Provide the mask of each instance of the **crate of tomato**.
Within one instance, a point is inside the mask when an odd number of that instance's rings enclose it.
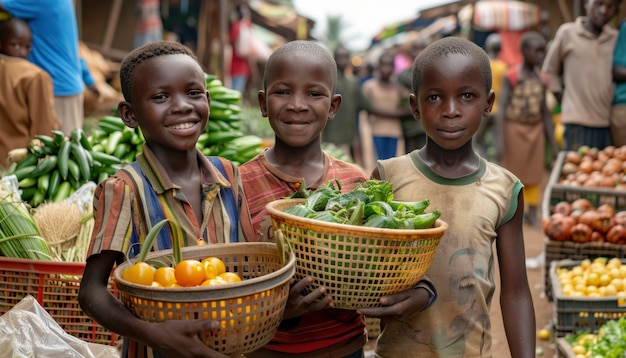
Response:
[[[626,210],[626,145],[618,148],[610,146],[600,150],[583,146],[577,151],[561,151],[558,156],[545,189],[542,209],[544,218],[548,217],[558,203],[564,201],[571,203],[578,199],[586,199],[596,207],[606,204],[610,205],[617,210]]]
[[[552,292],[548,272],[552,261],[567,259],[577,260],[594,259],[599,257],[612,258],[626,258],[626,210],[618,211],[611,205],[606,203],[596,207],[587,198],[580,198],[571,202],[563,201],[556,203],[551,213],[543,219],[543,226],[545,250],[544,283],[545,292],[549,299],[552,300]]]

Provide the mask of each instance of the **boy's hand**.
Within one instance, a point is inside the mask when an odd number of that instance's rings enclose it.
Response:
[[[313,278],[307,277],[295,283],[291,288],[286,308],[282,319],[287,319],[297,317],[309,311],[315,311],[328,308],[332,308],[332,298],[328,295],[325,287],[321,286],[305,296],[302,295],[302,292],[305,288],[313,283]]]
[[[381,297],[380,302],[381,307],[363,308],[358,309],[357,312],[369,317],[374,317],[404,321],[408,319],[416,313],[423,310],[428,304],[430,300],[430,294],[425,288],[414,288],[393,295]]]
[[[147,342],[150,346],[162,353],[168,357],[200,357],[223,358],[228,358],[228,356],[215,351],[205,345],[201,338],[202,333],[208,331],[218,331],[220,327],[220,322],[211,320],[173,320],[160,323],[151,324],[150,331],[144,336],[151,337],[151,342]]]

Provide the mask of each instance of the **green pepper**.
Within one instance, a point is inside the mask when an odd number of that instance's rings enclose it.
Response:
[[[429,213],[420,214],[411,219],[409,219],[413,225],[413,229],[423,229],[432,227],[436,221],[441,215],[441,211],[437,209]]]
[[[430,203],[428,199],[423,199],[425,200],[410,202],[402,202],[393,200],[389,202],[390,205],[393,209],[395,211],[401,210],[403,208],[409,208],[415,214],[423,214]]]
[[[393,218],[387,216],[376,214],[374,214],[369,216],[363,226],[369,227],[382,228],[388,228],[393,229],[397,227]]]

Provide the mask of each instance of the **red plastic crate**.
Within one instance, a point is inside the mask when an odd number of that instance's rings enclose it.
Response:
[[[27,295],[32,295],[38,302],[66,332],[86,342],[116,346],[121,338],[120,336],[107,330],[94,321],[83,312],[78,303],[78,294],[79,286],[85,267],[85,263],[58,262],[0,257],[0,315],[4,314],[19,302]],[[109,289],[117,296],[116,290],[111,280]]]

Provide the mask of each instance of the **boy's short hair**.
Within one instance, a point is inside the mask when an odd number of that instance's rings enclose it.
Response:
[[[150,59],[161,56],[168,55],[181,54],[191,56],[197,63],[197,58],[191,49],[181,43],[170,41],[153,41],[140,46],[131,51],[124,59],[121,64],[120,71],[120,84],[123,95],[126,101],[131,101],[132,86],[131,79],[135,69],[142,63]]]
[[[312,41],[301,40],[297,40],[286,43],[274,51],[270,56],[265,66],[265,70],[263,78],[263,88],[266,89],[267,85],[267,79],[272,76],[278,61],[292,56],[296,54],[316,58],[328,66],[328,69],[331,73],[333,81],[332,86],[331,86],[333,94],[335,94],[337,73],[337,66],[332,54],[328,50]]]
[[[427,46],[416,58],[413,63],[412,80],[413,93],[417,95],[418,88],[423,76],[423,69],[430,64],[440,60],[443,57],[454,54],[460,54],[472,58],[479,67],[484,77],[486,90],[488,92],[491,90],[492,82],[491,68],[489,58],[486,52],[476,44],[466,39],[459,37],[445,37]]]
[[[546,42],[545,38],[540,33],[533,31],[528,31],[524,33],[520,39],[520,49],[522,50],[528,47],[531,42],[535,40],[545,44]]]

